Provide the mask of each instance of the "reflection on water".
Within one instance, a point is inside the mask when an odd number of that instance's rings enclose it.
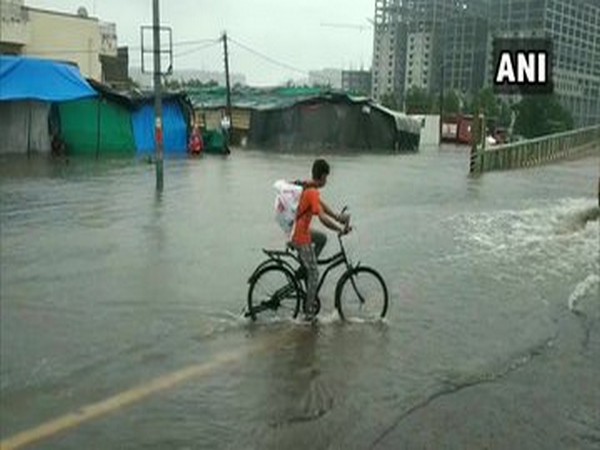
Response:
[[[282,247],[282,236],[272,217],[273,179],[307,177],[313,156],[240,151],[228,159],[166,160],[164,194],[156,196],[154,166],[130,160],[104,161],[71,159],[68,164],[40,159],[5,158],[0,161],[1,215],[0,353],[2,438],[181,368],[208,361],[236,348],[242,356],[238,360],[153,398],[47,441],[42,448],[241,448],[298,448],[316,443],[321,448],[367,448],[389,435],[405,412],[448,389],[448,380],[474,380],[486,373],[506,373],[516,360],[539,350],[540,343],[577,336],[578,328],[559,328],[572,303],[587,316],[588,353],[596,342],[594,311],[598,309],[598,223],[594,189],[597,182],[597,158],[530,170],[488,174],[478,179],[467,178],[467,156],[457,152],[415,155],[328,155],[333,170],[323,196],[331,206],[350,205],[356,231],[347,240],[351,258],[379,269],[390,289],[390,308],[386,322],[341,323],[333,308],[333,286],[324,286],[321,318],[316,328],[292,321],[250,325],[240,314],[246,302],[247,278],[263,256],[259,249]],[[324,257],[337,250],[335,239],[330,239]],[[264,352],[250,352],[263,339],[267,343]]]

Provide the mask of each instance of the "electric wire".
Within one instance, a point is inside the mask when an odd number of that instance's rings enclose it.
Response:
[[[271,57],[240,42],[236,39],[232,38],[229,35],[227,39],[239,47],[273,64],[287,69],[301,74],[305,76],[310,76],[310,74],[306,71],[277,60]],[[316,74],[317,77],[327,81],[326,78]]]

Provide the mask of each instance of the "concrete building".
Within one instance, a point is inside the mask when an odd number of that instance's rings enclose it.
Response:
[[[431,85],[430,81],[432,72],[432,33],[423,31],[419,32],[410,33],[408,39],[407,54],[406,63],[408,67],[405,72],[404,85],[407,89],[414,86],[425,89],[429,89]]]
[[[465,92],[476,91],[484,86],[487,64],[491,50],[488,29],[489,0],[462,0],[458,1],[436,0],[375,0],[375,24],[373,62],[373,81],[372,94],[374,98],[379,99],[387,93],[394,93],[400,105],[406,90],[412,86],[426,89],[431,93],[439,92],[443,83],[445,90],[455,90]]]
[[[464,95],[475,93],[484,87],[487,82],[487,68],[490,64],[492,52],[492,41],[489,32],[490,17],[489,0],[463,0],[455,3],[449,13],[448,19],[442,22],[442,29],[440,70],[434,73],[442,79],[436,83],[437,91],[442,83],[445,91],[454,90]]]
[[[494,0],[490,11],[495,20],[491,22],[491,31],[494,36],[513,37],[542,37],[547,36],[552,38],[554,55],[553,66],[554,91],[563,106],[570,111],[577,126],[584,126],[600,123],[600,3],[596,0]]]
[[[439,94],[443,86],[444,91],[455,90],[464,94],[471,94],[492,83],[492,45],[494,37],[551,37],[554,45],[553,73],[556,93],[564,106],[572,113],[577,126],[600,123],[600,1],[594,0],[375,0],[372,96],[378,101],[385,94],[393,94],[400,106],[407,88],[414,86],[427,89],[431,94]]]
[[[385,95],[389,95],[395,92],[401,87],[399,81],[399,72],[404,76],[403,64],[398,63],[398,54],[402,49],[397,45],[396,38],[397,35],[399,16],[395,13],[397,0],[375,0],[375,7],[374,34],[373,52],[372,73],[372,96],[377,102]]]
[[[101,57],[106,60],[117,59],[117,43],[116,26],[112,23],[100,22],[97,18],[89,17],[85,8],[79,8],[76,14],[58,12],[24,6],[23,0],[0,0],[0,52],[7,54],[22,55],[71,62],[77,65],[84,76],[100,81],[109,81],[103,75]]]
[[[442,23],[447,22],[455,3],[444,0],[375,0],[374,36],[372,96],[379,101],[383,95],[393,94],[401,105],[405,91],[412,85],[434,90],[439,81],[433,69],[434,63],[440,61],[442,53]]]
[[[349,93],[359,95],[370,96],[371,92],[371,71],[359,70],[344,70],[342,73],[341,89]]]

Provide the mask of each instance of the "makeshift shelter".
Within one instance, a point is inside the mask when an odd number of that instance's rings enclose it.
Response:
[[[97,156],[106,154],[126,156],[135,154],[135,142],[133,136],[131,121],[131,111],[126,107],[116,102],[102,97],[61,103],[58,107],[60,122],[61,134],[67,146],[70,155],[93,155]]]
[[[48,117],[50,108],[50,104],[46,102],[23,100],[18,101],[0,101],[0,154],[17,153],[44,152],[48,152],[51,146],[51,142],[48,125]]]
[[[136,92],[130,93],[118,92],[103,84],[90,80],[90,84],[98,93],[98,99],[69,102],[59,105],[60,122],[64,138],[71,153],[82,154],[141,155],[155,152],[155,128],[154,95]],[[163,122],[164,150],[165,154],[185,154],[187,147],[188,120],[191,108],[183,93],[166,93],[163,97]]]
[[[133,105],[128,97],[95,80],[90,79],[86,80],[98,95],[94,98],[60,103],[51,113],[51,119],[58,123],[61,130],[61,134],[67,145],[68,153],[72,155],[94,155],[133,156],[135,152],[135,145],[133,137],[131,122],[131,112]]]
[[[180,155],[186,154],[187,150],[187,141],[191,111],[191,106],[187,106],[182,95],[170,95],[163,98],[162,113],[163,134],[164,150],[165,154]],[[136,101],[139,105],[132,116],[133,134],[134,134],[137,153],[139,155],[154,153],[155,149],[155,123],[154,100],[152,96],[145,99]]]
[[[50,151],[50,131],[48,122],[51,102],[60,102],[77,99],[94,97],[96,93],[81,75],[76,67],[69,64],[34,58],[0,55],[0,153],[29,153],[33,151],[46,152]]]
[[[341,92],[325,91],[319,88],[288,88],[260,89],[244,88],[233,91],[232,96],[233,136],[241,140],[241,136],[247,137],[247,146],[268,149],[289,150],[316,149],[352,149],[418,151],[421,123],[402,113],[390,110],[364,97],[353,97]],[[224,109],[224,91],[220,88],[211,88],[204,90],[192,90],[189,94],[199,116],[208,116],[207,112]],[[247,129],[240,130],[235,118],[250,110],[250,117]]]

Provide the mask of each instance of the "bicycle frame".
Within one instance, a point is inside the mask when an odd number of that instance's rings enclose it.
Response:
[[[282,301],[286,301],[291,293],[296,299],[306,301],[307,274],[300,269],[306,269],[295,246],[289,242],[284,250],[277,250],[261,249],[267,258],[258,265],[248,280],[251,285],[248,292],[248,310],[245,314],[255,320],[256,314],[268,309],[278,310]],[[341,298],[348,281],[362,306],[369,299],[365,297],[359,288],[356,277],[360,273],[367,273],[376,278],[383,288],[383,309],[381,313],[381,318],[385,315],[388,304],[388,292],[384,280],[376,270],[370,267],[361,266],[360,261],[354,262],[350,261],[346,252],[342,238],[346,233],[337,234],[339,251],[327,258],[317,259],[316,264],[324,268],[317,282],[316,290],[317,312],[320,308],[321,302],[318,296],[332,270],[344,264],[345,269],[338,279],[335,289],[335,306],[343,320],[342,303]],[[268,299],[253,301],[254,288],[263,274],[270,272],[276,268],[284,274],[287,279],[281,287],[272,292],[267,293]],[[294,318],[298,311],[299,305],[296,301]],[[345,221],[346,232],[349,228],[349,221]],[[344,213],[348,207],[344,207],[340,214]]]
[[[322,265],[327,266],[321,276],[318,283],[317,288],[317,296],[322,287],[329,272],[340,265],[345,264],[348,270],[352,267],[349,261],[343,244],[341,235],[338,235],[338,242],[340,247],[340,251],[334,255],[326,259],[318,260],[317,263],[320,267]]]
[[[263,249],[263,251],[268,257],[268,259],[259,264],[249,279],[249,283],[258,271],[262,268],[270,264],[284,267],[289,270],[294,274],[296,269],[293,265],[284,259],[291,258],[299,266],[303,266],[300,258],[289,247],[285,250],[271,250]],[[325,259],[316,260],[319,266],[327,266],[319,279],[317,286],[317,294],[319,293],[330,271],[344,263],[349,271],[351,267],[343,243],[341,235],[337,235],[340,251],[333,255]]]

